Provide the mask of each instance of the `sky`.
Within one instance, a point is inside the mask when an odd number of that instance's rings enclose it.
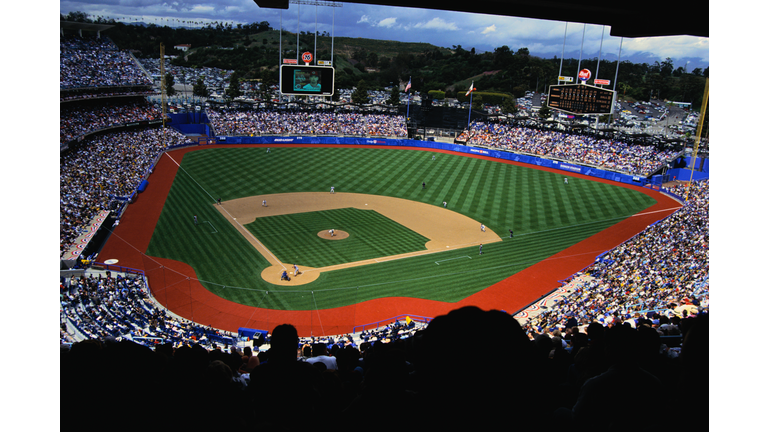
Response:
[[[492,51],[504,44],[514,51],[525,46],[533,55],[545,58],[562,57],[564,49],[566,58],[597,58],[615,61],[621,53],[621,60],[652,63],[672,58],[676,67],[685,67],[689,72],[698,67],[704,69],[709,66],[709,38],[685,36],[642,38],[623,38],[610,36],[610,27],[606,26],[479,14],[337,2],[341,7],[290,4],[289,10],[259,8],[252,0],[178,0],[164,1],[142,0],[93,0],[89,1],[61,0],[60,13],[64,15],[75,11],[86,12],[92,20],[99,16],[125,22],[143,22],[161,25],[177,26],[218,21],[234,25],[266,21],[274,28],[280,28],[281,18],[283,29],[294,33],[300,31],[326,33],[344,37],[359,37],[407,42],[426,42],[441,47],[449,48],[460,45],[465,49],[475,48],[477,52]]]

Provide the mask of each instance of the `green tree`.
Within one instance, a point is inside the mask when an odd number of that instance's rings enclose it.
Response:
[[[279,80],[278,73],[276,70],[265,69],[261,74],[261,81],[259,89],[262,100],[267,101],[271,100],[271,86],[279,84]]]
[[[472,100],[472,109],[476,109],[478,110],[483,108],[483,96],[478,94],[471,98]]]
[[[230,82],[228,87],[225,93],[228,99],[234,99],[242,95],[240,88],[240,78],[238,72],[233,72],[230,78]]]
[[[501,106],[501,109],[504,114],[514,115],[518,112],[518,108],[516,104],[516,101],[514,97],[505,98]]]
[[[206,98],[210,96],[210,91],[205,83],[203,78],[201,76],[194,85],[193,88],[193,95],[199,97],[206,97]]]
[[[173,96],[177,93],[174,87],[175,82],[173,74],[169,72],[164,75],[165,81],[166,95],[169,96]]]
[[[540,119],[545,120],[550,118],[552,113],[550,108],[549,107],[545,105],[540,108],[538,112],[538,115]]]
[[[618,85],[619,90],[622,91],[622,96],[625,97],[628,90],[630,91],[632,90],[632,86],[624,82],[619,82]]]
[[[667,57],[665,61],[661,63],[660,72],[661,76],[666,78],[671,77],[674,69],[674,63],[672,59],[668,57]]]
[[[357,84],[356,87],[351,96],[352,102],[356,104],[365,104],[369,103],[368,88],[367,84],[364,80],[360,80]]]
[[[391,92],[390,91],[390,96],[387,102],[389,105],[396,106],[400,104],[400,91],[397,85],[393,85]]]
[[[70,12],[66,17],[62,16],[62,19],[66,21],[77,22],[90,22],[86,13],[80,11],[76,11],[74,12]]]
[[[367,66],[373,68],[377,67],[378,61],[378,56],[375,52],[371,52],[367,55],[366,60]]]

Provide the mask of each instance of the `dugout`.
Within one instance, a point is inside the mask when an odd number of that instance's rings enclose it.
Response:
[[[265,343],[266,339],[267,339],[268,331],[241,327],[238,330],[238,339],[242,340],[245,339],[252,341],[254,346],[260,346]]]

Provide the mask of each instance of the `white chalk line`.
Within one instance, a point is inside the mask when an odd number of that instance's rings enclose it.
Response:
[[[471,257],[467,256],[460,256],[462,257],[457,257],[444,260],[436,261],[435,264],[438,265],[439,265],[440,262],[444,262],[459,259],[466,258],[471,259]]]

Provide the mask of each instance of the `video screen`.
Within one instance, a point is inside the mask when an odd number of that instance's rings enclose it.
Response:
[[[280,90],[282,94],[295,95],[316,95],[329,96],[334,94],[334,69],[331,67],[307,66],[282,65],[280,76]]]
[[[294,70],[293,81],[294,90],[303,90],[320,93],[321,89],[321,82],[320,71],[314,70],[309,71],[299,70]]]

